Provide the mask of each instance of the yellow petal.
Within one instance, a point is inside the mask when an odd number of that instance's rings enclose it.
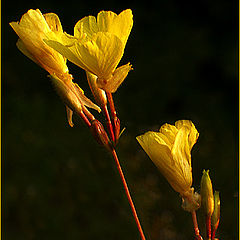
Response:
[[[163,127],[162,125],[159,131],[164,135],[165,135],[168,140],[169,146],[171,150],[174,143],[176,135],[178,131],[176,127],[172,125],[166,123],[165,125],[164,123]]]
[[[85,36],[87,40],[90,40],[95,33],[99,32],[99,28],[96,22],[96,18],[93,16],[88,16],[83,18],[77,22],[74,28],[74,36],[79,39],[83,39]]]
[[[67,106],[66,105],[67,119],[69,124],[72,128],[74,125],[72,121],[72,119],[73,111]]]
[[[63,56],[58,53],[44,43],[43,39],[48,32],[52,32],[47,22],[42,14],[39,9],[35,10],[30,9],[26,14],[24,14],[19,22],[11,22],[10,24],[21,40],[22,42],[18,43],[22,52],[32,59],[34,58],[37,63],[46,70],[50,73],[53,74],[63,75],[69,71],[66,65],[66,61]]]
[[[82,43],[73,38],[71,38],[63,34],[58,36],[57,42],[51,34],[48,34],[48,39],[44,40],[49,46],[60,53],[70,61],[87,71],[97,76],[102,79],[106,79],[110,78],[113,71],[118,64],[123,54],[123,47],[121,41],[114,35],[107,33],[101,33],[99,32],[93,36],[93,40]]]
[[[44,17],[48,25],[53,32],[63,32],[62,26],[59,18],[56,14],[52,13],[47,13],[42,15],[44,16]]]
[[[74,36],[78,38],[83,38],[85,35],[87,40],[91,39],[95,33],[100,32],[107,32],[112,34],[118,37],[122,42],[122,43],[124,47],[126,43],[131,30],[133,25],[133,17],[132,12],[129,8],[118,15],[116,13],[109,11],[102,11],[98,13],[97,19],[93,16],[89,16],[82,19],[78,21],[74,28]]]
[[[133,17],[132,12],[129,8],[118,15],[110,11],[102,11],[98,14],[97,19],[98,24],[99,28],[99,31],[108,32],[109,32],[117,36],[123,43],[125,47],[126,43],[133,25]]]
[[[110,78],[112,73],[115,69],[119,62],[123,54],[123,47],[121,41],[114,35],[107,33],[103,33],[99,32],[93,36],[92,41],[88,41],[83,44],[79,43],[75,43],[78,59],[81,61],[83,69],[92,73],[96,75],[101,79],[106,79]]]
[[[31,53],[29,50],[28,52],[28,50],[20,38],[19,38],[16,44],[17,48],[26,56],[34,62],[39,65],[40,64],[37,60]]]
[[[60,79],[55,75],[51,75],[49,76],[52,81],[53,85],[55,88],[57,92],[65,104],[73,111],[78,113],[82,111],[82,106],[85,105],[94,109],[95,109],[100,112],[101,110],[98,106],[91,102],[91,100],[87,98],[84,94],[82,89],[76,84],[72,82],[72,80],[67,81],[63,81]]]
[[[190,131],[188,139],[189,143],[189,146],[190,152],[193,146],[196,142],[199,136],[199,134],[194,125],[190,120],[180,120],[175,123],[175,126],[179,129],[183,126],[184,126],[188,127]]]
[[[170,149],[167,147],[164,141],[159,135],[154,132],[149,131],[143,135],[141,135],[136,138],[144,150],[149,156],[156,166],[160,168],[162,171],[163,165],[166,165],[167,166],[172,164],[171,153]]]
[[[109,92],[114,93],[125,79],[127,76],[129,71],[132,70],[132,67],[129,62],[128,64],[122,66],[116,69],[113,74],[111,78],[107,80],[107,83],[99,81],[101,79],[98,79],[98,86],[105,90],[105,91]]]
[[[165,141],[161,137],[165,135],[153,132],[148,132],[143,135],[137,137],[137,139],[145,151],[149,156],[154,163],[158,168],[163,175],[168,181],[175,191],[179,192],[180,194],[184,195],[185,192],[189,191],[192,183],[191,179],[185,177],[179,169],[178,167],[179,167],[174,161],[172,157],[170,149],[166,145]]]
[[[74,86],[76,90],[76,92],[78,96],[78,97],[82,103],[84,105],[90,108],[97,110],[99,112],[101,112],[101,108],[99,107],[95,104],[89,99],[84,95],[84,93],[80,87],[75,83],[75,86]]]
[[[48,33],[45,38],[44,41],[47,45],[59,53],[73,63],[82,68],[84,67],[84,66],[78,57],[77,48],[75,45],[76,39],[69,37],[65,33],[59,34],[55,35],[57,34]]]

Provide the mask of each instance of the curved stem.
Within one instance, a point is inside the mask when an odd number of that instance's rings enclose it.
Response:
[[[207,216],[206,219],[206,227],[207,239],[211,239],[211,216]]]
[[[86,116],[81,110],[79,113],[79,114],[82,119],[87,126],[90,127],[91,127],[91,123],[90,122]]]
[[[123,172],[121,168],[120,161],[119,163],[118,157],[115,150],[113,150],[112,153],[114,159],[117,166],[118,171],[120,175],[124,188],[125,191],[128,199],[128,201],[130,205],[133,215],[139,231],[141,238],[141,240],[145,240],[146,239],[143,232],[140,222],[138,218],[136,210],[130,194],[125,178]]]
[[[190,213],[192,214],[192,218],[194,227],[195,235],[197,240],[203,240],[203,239],[200,234],[197,221],[196,213],[197,212],[193,211]]]
[[[115,141],[115,137],[112,124],[109,114],[106,104],[103,108],[103,111],[107,122],[107,126],[111,139],[114,144]]]

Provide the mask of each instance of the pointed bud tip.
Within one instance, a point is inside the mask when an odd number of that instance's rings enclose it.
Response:
[[[209,170],[203,170],[203,174],[201,180],[201,188],[200,193],[201,191],[202,206],[203,210],[206,215],[206,216],[211,217],[212,214],[214,209],[214,199],[213,194],[212,183],[209,174]]]

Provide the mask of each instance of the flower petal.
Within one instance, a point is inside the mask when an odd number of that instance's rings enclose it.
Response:
[[[175,163],[179,170],[179,171],[187,183],[188,182],[192,182],[192,175],[191,160],[191,156],[189,146],[188,138],[190,131],[188,127],[184,126],[180,128],[176,136],[176,137],[172,150],[172,156]]]
[[[188,141],[189,141],[189,146],[190,152],[193,146],[196,142],[199,136],[199,134],[194,125],[192,122],[193,121],[187,120],[180,120],[175,123],[175,126],[179,129],[183,126],[185,126],[189,128],[190,130]]]
[[[87,40],[90,40],[94,34],[98,32],[99,30],[96,20],[97,19],[93,16],[88,16],[83,18],[77,22],[74,28],[74,36],[79,39],[81,39],[85,36]]]
[[[19,38],[16,44],[17,48],[26,56],[34,62],[39,65],[40,64],[34,57],[31,53],[26,47],[21,39]]]
[[[75,88],[78,96],[83,105],[84,105],[90,108],[97,110],[99,112],[101,112],[101,108],[99,107],[95,104],[88,98],[85,96],[83,91],[75,82]]]
[[[165,123],[167,124],[165,124],[162,126],[161,127],[159,131],[161,131],[159,132],[166,136],[167,140],[167,141],[169,144],[169,148],[172,149],[175,139],[176,135],[178,131],[176,127],[172,125]]]
[[[111,78],[107,80],[107,82],[105,85],[103,80],[103,84],[100,80],[99,82],[100,79],[98,79],[98,86],[108,92],[114,93],[125,79],[127,76],[130,70],[132,70],[132,67],[129,62],[128,64],[122,66],[116,69],[113,74]]]
[[[125,47],[126,43],[133,25],[133,17],[132,12],[130,9],[126,9],[128,10],[123,11],[118,15],[113,12],[109,11],[102,11],[98,14],[97,19],[98,24],[99,28],[99,31],[108,32],[109,32],[117,36],[123,43]]]
[[[47,23],[51,30],[51,31],[56,32],[63,32],[62,26],[59,18],[56,14],[52,13],[47,13],[42,15],[44,16],[44,17]]]
[[[73,111],[67,106],[66,105],[67,119],[69,124],[72,128],[74,125],[72,121],[72,119]]]
[[[20,22],[11,22],[10,24],[21,40],[22,42],[18,43],[18,46],[23,53],[31,59],[35,58],[35,62],[36,62],[47,71],[52,74],[59,74],[59,75],[67,73],[68,69],[66,65],[66,60],[58,53],[44,43],[43,39],[47,33],[52,32],[47,22],[42,14],[39,9],[35,10],[30,9],[27,13],[22,16]],[[22,47],[24,43],[25,47]],[[31,56],[28,54],[31,53]]]
[[[108,32],[118,37],[122,42],[122,43],[124,47],[126,43],[131,30],[133,25],[133,17],[131,9],[127,9],[119,14],[119,15],[111,11],[103,11],[99,12],[97,16],[97,21],[94,16],[89,16],[82,19],[78,21],[74,28],[74,36],[78,38],[83,38],[85,35],[87,40],[91,39],[95,33],[100,32]]]
[[[161,138],[162,134],[157,133],[153,132],[148,132],[143,135],[137,137],[137,140],[154,163],[173,188],[176,191],[183,195],[187,190],[188,192],[190,188],[192,183],[192,179],[186,178],[179,169],[178,167],[179,167],[174,161],[172,157],[170,149],[166,146],[165,141]]]
[[[93,36],[92,41],[88,41],[83,44],[77,42],[75,45],[78,59],[81,61],[83,69],[92,73],[98,76],[98,78],[106,79],[110,78],[112,73],[118,64],[123,54],[123,46],[119,38],[112,34],[99,32]]]

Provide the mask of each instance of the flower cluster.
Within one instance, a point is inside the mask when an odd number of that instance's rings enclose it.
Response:
[[[66,106],[69,125],[73,127],[72,118],[73,112],[81,117],[99,144],[103,145],[106,149],[112,153],[117,166],[142,239],[145,240],[128,188],[117,157],[115,150],[120,134],[120,121],[117,115],[112,95],[116,91],[127,76],[132,67],[130,63],[118,66],[123,55],[126,44],[133,25],[133,16],[130,8],[118,14],[110,11],[102,11],[98,13],[97,17],[91,16],[84,17],[77,22],[74,28],[74,34],[71,35],[63,31],[61,23],[57,15],[53,13],[42,14],[39,9],[35,10],[30,9],[19,21],[9,23],[19,37],[17,45],[20,51],[48,72],[52,83],[54,87]],[[181,195],[183,209],[192,213],[196,239],[202,239],[198,229],[195,211],[202,205],[203,210],[206,217],[206,227],[207,239],[215,240],[215,233],[218,227],[220,216],[220,203],[219,192],[213,193],[211,180],[207,171],[203,171],[200,194],[194,192],[192,185],[191,151],[198,138],[199,134],[191,120],[179,120],[174,125],[164,124],[158,132],[150,131],[137,137],[139,143],[175,191]],[[86,97],[82,89],[73,80],[66,63],[67,59],[85,71],[88,83],[95,100],[96,104]],[[87,107],[103,113],[107,121],[103,124],[97,120]],[[108,129],[105,132],[105,124]]]
[[[101,11],[96,18],[92,16],[85,17],[77,22],[74,28],[74,35],[72,36],[63,31],[61,23],[57,15],[53,13],[42,14],[39,9],[35,10],[31,10],[24,14],[19,22],[11,22],[10,24],[19,37],[17,42],[17,46],[21,52],[43,68],[50,74],[50,78],[57,92],[62,99],[67,108],[68,123],[73,127],[72,118],[73,112],[77,113],[85,122],[88,126],[95,129],[95,134],[102,134],[105,136],[103,126],[101,133],[96,130],[100,128],[100,122],[96,121],[94,115],[87,110],[86,107],[92,108],[98,111],[103,111],[107,121],[106,122],[112,143],[116,144],[119,136],[120,126],[120,122],[116,115],[116,112],[111,94],[115,92],[133,67],[129,63],[125,65],[117,67],[123,55],[125,46],[133,25],[133,17],[132,12],[129,8],[118,15],[110,11]],[[96,104],[86,97],[83,91],[77,84],[72,81],[73,77],[69,72],[66,62],[67,59],[83,69],[86,73],[89,85],[95,99]],[[107,108],[108,100],[110,105],[111,117],[109,115]],[[98,140],[103,137],[97,136]],[[105,138],[104,145],[107,140]]]
[[[201,181],[201,190],[200,194],[196,193],[192,187],[191,151],[199,136],[199,134],[194,125],[190,120],[180,120],[175,123],[175,125],[165,124],[160,128],[159,132],[150,131],[137,137],[137,140],[156,166],[176,192],[180,193],[183,202],[182,207],[183,209],[192,213],[196,237],[197,239],[202,240],[198,229],[195,212],[201,206],[206,217],[206,229],[207,239],[215,240],[215,234],[218,227],[220,216],[220,203],[219,192],[217,191],[213,194],[212,184],[208,173],[209,171],[203,171],[203,175]]]

